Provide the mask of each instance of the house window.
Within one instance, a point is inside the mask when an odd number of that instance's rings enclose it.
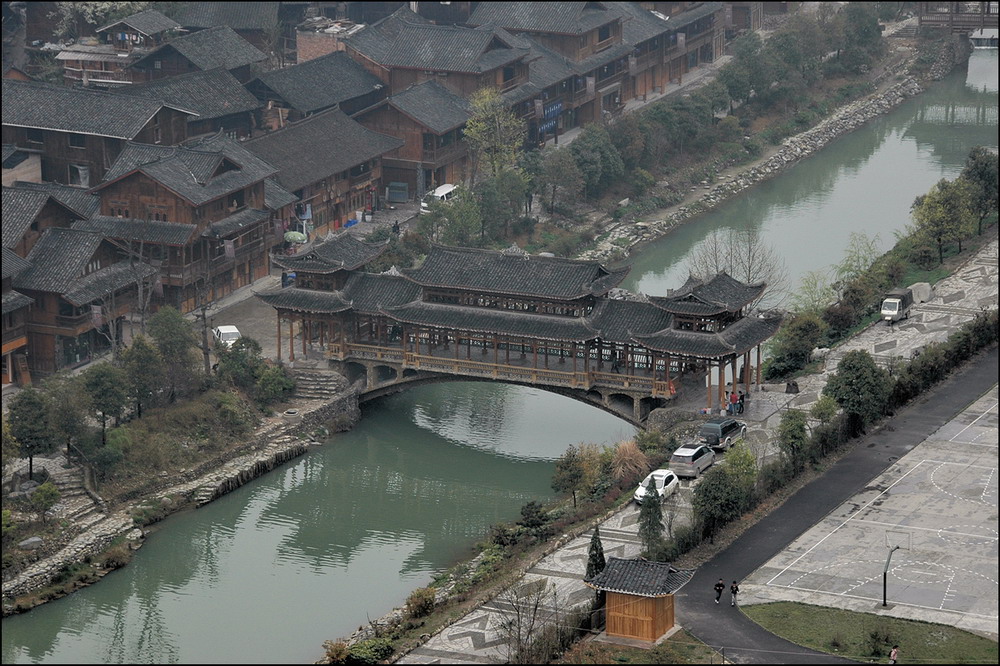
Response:
[[[70,164],[68,168],[69,170],[69,184],[74,186],[83,187],[89,187],[89,167],[85,165]]]
[[[162,141],[162,135],[160,127],[154,127],[153,132],[154,144],[160,144]]]
[[[73,148],[86,148],[86,139],[85,135],[76,133],[69,133],[69,146]]]
[[[598,34],[599,37],[598,42],[603,42],[611,38],[611,24],[599,27]]]
[[[505,66],[502,73],[503,77],[503,81],[505,84],[509,82],[514,78],[515,74],[515,68],[512,66]]]
[[[44,132],[39,129],[32,129],[30,128],[26,130],[26,138],[29,143],[44,144]]]
[[[154,60],[153,64],[153,68],[156,70],[161,70],[162,68],[162,61],[160,60]]]

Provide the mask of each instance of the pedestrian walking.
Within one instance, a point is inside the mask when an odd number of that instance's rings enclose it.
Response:
[[[724,582],[721,577],[718,582],[714,585],[714,589],[716,593],[715,603],[718,604],[722,594],[725,590],[725,586]]]
[[[738,399],[738,413],[742,415],[744,411],[745,403],[745,394],[743,390],[740,389]]]
[[[738,405],[739,399],[735,391],[729,394],[729,415],[735,415]]]
[[[889,657],[889,664],[896,664],[898,659],[899,651],[899,645],[894,645],[890,652]]]
[[[736,605],[737,596],[739,591],[739,587],[735,579],[730,587],[731,597],[731,607]]]

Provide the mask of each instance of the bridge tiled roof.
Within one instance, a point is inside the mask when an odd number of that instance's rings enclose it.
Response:
[[[486,334],[572,342],[581,342],[598,337],[598,332],[591,328],[587,319],[552,315],[527,314],[518,312],[414,301],[397,307],[384,309],[384,314],[403,323],[455,329]]]
[[[781,317],[746,317],[734,323],[721,332],[711,333],[668,329],[649,335],[635,335],[633,341],[647,348],[674,354],[707,358],[717,358],[745,352],[772,336],[776,331],[781,321]]]
[[[419,299],[421,290],[419,286],[401,276],[380,274],[362,273],[353,273],[341,292],[351,301],[354,310],[366,314],[376,314],[384,308],[396,307]]]
[[[671,327],[672,316],[656,306],[647,302],[606,299],[599,300],[589,318],[592,328],[599,330],[601,339],[611,342],[629,342],[636,335],[649,335]]]
[[[285,270],[308,273],[327,274],[340,270],[354,270],[372,261],[384,252],[388,246],[388,241],[377,243],[368,243],[358,239],[346,230],[335,236],[329,236],[306,253],[286,257],[276,256],[272,261]]]
[[[402,271],[403,274],[422,286],[487,292],[492,294],[534,297],[568,301],[592,295],[602,295],[621,282],[629,271],[628,267],[612,271],[595,261],[579,260],[537,256],[521,252],[499,251],[433,245],[430,252],[420,267]]]
[[[706,281],[690,277],[682,287],[663,297],[651,297],[651,301],[668,312],[679,314],[706,316],[718,315],[727,312],[736,312],[752,301],[760,297],[766,288],[766,283],[745,284],[733,278],[724,272],[720,272],[710,280]]]

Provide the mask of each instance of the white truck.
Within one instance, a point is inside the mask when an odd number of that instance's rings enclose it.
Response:
[[[895,322],[909,317],[911,307],[915,303],[923,303],[930,299],[932,289],[929,283],[923,282],[914,284],[904,289],[894,289],[887,292],[881,305],[880,316],[890,326]]]

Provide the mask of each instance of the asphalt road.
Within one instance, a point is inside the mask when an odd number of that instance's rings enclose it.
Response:
[[[740,611],[729,606],[728,585],[733,579],[741,581],[846,500],[860,491],[871,481],[993,386],[998,378],[998,348],[982,353],[932,390],[901,410],[875,432],[862,438],[849,453],[821,476],[798,491],[780,507],[745,532],[732,544],[700,568],[692,579],[676,596],[677,616],[684,618],[684,627],[701,640],[721,651],[727,660],[740,663],[855,663],[848,660],[805,649],[772,634],[750,620]],[[715,604],[712,587],[720,577],[728,584],[720,605]]]

